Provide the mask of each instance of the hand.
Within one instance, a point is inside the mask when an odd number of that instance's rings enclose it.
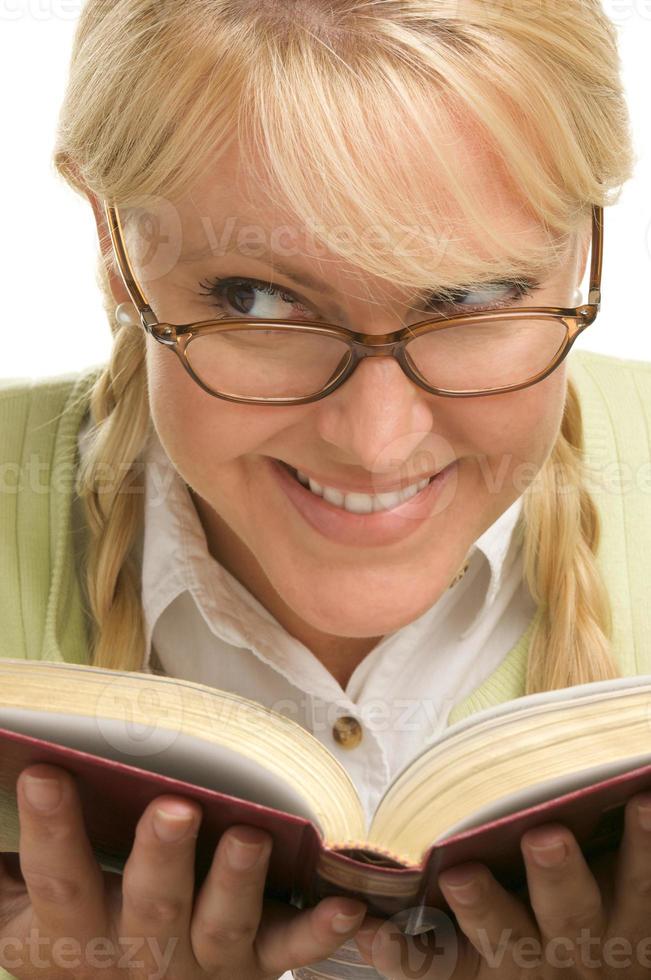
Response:
[[[354,938],[365,960],[390,980],[528,980],[649,980],[651,976],[651,793],[631,797],[626,806],[624,832],[618,852],[605,853],[588,865],[574,836],[562,824],[548,824],[525,832],[520,843],[525,863],[528,897],[524,900],[502,888],[485,865],[472,862],[446,869],[437,881],[457,920],[458,930],[440,913],[452,943],[434,955],[434,934],[429,952],[425,954],[423,943],[401,935],[393,923],[369,917]]]
[[[40,763],[23,770],[16,783],[20,825],[20,867],[24,880],[11,874],[11,860],[0,856],[0,964],[18,980],[163,980],[266,980],[330,956],[360,926],[366,907],[360,900],[330,896],[311,909],[301,910],[263,897],[272,840],[270,834],[246,825],[231,827],[221,836],[209,871],[195,900],[194,856],[201,811],[195,801],[167,795],[150,802],[137,824],[134,843],[121,875],[102,870],[91,850],[73,777],[65,769]],[[27,797],[28,775],[55,780],[62,793],[59,802],[48,808],[31,805]],[[166,842],[157,836],[156,810],[163,806],[175,814],[162,827]],[[191,817],[189,823],[182,820],[181,811]]]

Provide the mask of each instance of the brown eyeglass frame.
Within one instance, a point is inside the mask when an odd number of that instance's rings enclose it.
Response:
[[[566,357],[579,334],[595,321],[600,308],[603,259],[603,208],[597,204],[592,207],[592,238],[589,295],[587,304],[573,308],[547,307],[519,307],[451,316],[438,316],[384,335],[364,334],[326,323],[312,324],[297,320],[246,320],[231,318],[186,324],[160,323],[149,305],[132,267],[125,248],[123,231],[117,208],[104,200],[104,208],[116,258],[125,287],[138,311],[143,329],[157,341],[174,352],[195,382],[210,395],[233,402],[251,404],[297,405],[311,403],[329,395],[346,381],[364,358],[376,356],[393,356],[410,379],[429,393],[449,397],[477,397],[521,390],[540,382],[555,370]],[[187,345],[199,334],[234,330],[269,329],[294,329],[331,336],[347,344],[351,356],[338,374],[318,393],[300,398],[246,398],[215,391],[204,383],[195,373],[186,355]],[[433,387],[424,380],[410,362],[405,352],[406,345],[420,335],[469,323],[527,319],[533,316],[538,319],[560,319],[566,327],[566,339],[549,366],[542,372],[522,383],[506,387],[458,392]]]

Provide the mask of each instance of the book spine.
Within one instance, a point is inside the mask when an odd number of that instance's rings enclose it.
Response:
[[[368,914],[383,918],[393,918],[402,930],[418,913],[419,897],[423,890],[424,881],[422,868],[407,868],[385,854],[370,848],[365,850],[361,845],[348,853],[327,848],[320,850],[308,895],[308,905],[316,904],[325,896],[340,895],[358,898],[367,903]],[[385,974],[380,974],[364,960],[353,937],[345,941],[329,958],[292,971],[293,980],[385,980]]]
[[[406,867],[370,848],[366,850],[360,847],[353,850],[343,851],[327,848],[320,849],[316,861],[308,898],[308,904],[314,904],[326,896],[335,895],[358,898],[367,904],[369,914],[382,918],[388,918],[418,904],[424,881],[423,867]]]

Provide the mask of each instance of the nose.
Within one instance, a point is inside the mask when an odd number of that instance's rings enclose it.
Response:
[[[421,444],[432,430],[433,420],[431,401],[433,397],[421,389],[405,375],[397,361],[391,356],[375,356],[364,359],[345,383],[328,397],[318,402],[317,428],[319,437],[337,450],[337,456],[372,473],[398,475],[402,466],[412,459]],[[437,461],[432,461],[431,466],[435,467]]]

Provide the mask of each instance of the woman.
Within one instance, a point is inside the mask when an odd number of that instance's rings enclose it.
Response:
[[[648,499],[639,485],[603,493],[604,466],[648,467],[649,365],[566,351],[598,313],[602,211],[631,173],[632,155],[613,29],[596,0],[568,0],[543,6],[436,0],[299,2],[88,0],[79,23],[55,156],[58,171],[93,207],[101,249],[100,278],[114,341],[110,362],[99,370],[35,385],[4,384],[2,446],[9,464],[45,454],[47,496],[22,481],[3,501],[10,585],[5,598],[3,655],[73,659],[116,669],[161,670],[242,692],[291,714],[339,754],[371,812],[386,783],[428,738],[472,710],[528,693],[651,670],[644,593],[651,544]],[[102,873],[91,854],[72,782],[64,771],[37,765],[19,776],[22,882],[7,866],[2,885],[1,935],[17,944],[2,960],[18,979],[45,975],[24,956],[31,928],[52,945],[56,939],[136,936],[154,939],[125,970],[115,958],[102,976],[210,978],[305,976],[344,943],[384,976],[403,976],[379,938],[362,902],[332,897],[303,912],[262,900],[270,838],[251,827],[235,827],[219,841],[211,875],[193,903],[192,847],[201,815],[190,801],[167,797],[146,808],[123,878]],[[507,893],[480,864],[449,870],[439,878],[460,930],[453,978],[523,975],[510,946],[497,969],[490,956],[505,928],[543,943],[574,941],[585,926],[597,937],[643,938],[649,910],[648,795],[628,804],[626,832],[615,868],[590,867],[566,827],[546,825],[524,835],[529,899]],[[383,726],[355,716],[374,699],[389,709]],[[241,329],[245,319],[291,321],[288,329]],[[193,337],[171,326],[224,319]],[[41,805],[27,801],[28,774],[40,777]],[[557,978],[560,966],[547,958],[536,975]],[[60,961],[56,976],[80,976],[83,968]],[[39,557],[38,542],[53,541],[49,567]],[[649,968],[636,961],[626,976],[646,976]],[[563,965],[560,976],[581,976],[580,967]],[[588,296],[578,290],[590,261]],[[620,975],[604,960],[599,977]]]

